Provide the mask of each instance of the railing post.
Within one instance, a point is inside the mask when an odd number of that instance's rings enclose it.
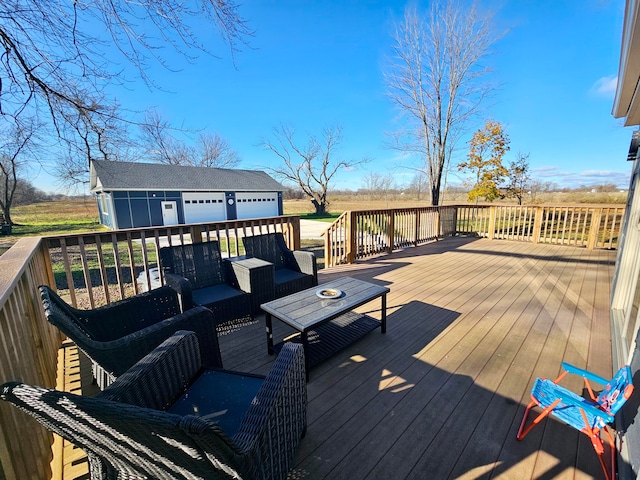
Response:
[[[299,215],[294,217],[290,217],[288,227],[293,229],[293,246],[292,250],[300,250],[301,243],[300,220]]]
[[[542,227],[544,212],[544,207],[536,207],[534,225],[533,229],[532,242],[534,244],[538,244],[540,240],[541,231]]]
[[[347,239],[345,247],[347,249],[346,254],[347,261],[349,264],[354,263],[355,259],[356,247],[356,240],[355,229],[356,217],[355,212],[349,210],[347,218],[348,218],[346,232],[347,230]]]
[[[333,227],[328,228],[325,233],[324,250],[324,267],[325,269],[333,266],[332,259],[332,250],[331,246],[333,241],[332,235],[333,231]]]
[[[493,240],[495,236],[496,217],[497,209],[495,206],[490,206],[490,213],[488,229],[487,235],[489,240]]]
[[[592,212],[591,219],[591,223],[588,236],[587,247],[588,250],[592,250],[596,247],[600,230],[600,226],[602,218],[603,208],[594,208]]]
[[[45,239],[42,239],[39,245],[40,254],[42,259],[45,266],[46,273],[47,277],[47,285],[51,288],[55,290],[57,289],[54,276],[53,271],[48,243]]]
[[[458,225],[458,211],[459,207],[457,205],[453,207],[452,206],[453,213],[452,218],[453,216],[453,222],[451,235],[453,236],[457,236],[458,234],[458,229],[457,231]]]
[[[62,342],[62,333],[46,320],[37,287],[52,281],[53,275],[48,269],[45,241],[38,237],[26,237],[21,239],[0,257],[0,326],[0,344],[10,347],[0,351],[0,363],[2,367],[0,382],[18,379],[48,388],[55,388],[57,352]],[[36,472],[45,479],[51,476],[50,462],[52,434],[32,419],[28,419],[17,409],[4,408],[0,417],[0,478],[35,478]]]
[[[420,209],[418,208],[413,209],[415,217],[414,222],[414,234],[413,243],[414,247],[418,245],[419,234],[420,228]]]
[[[193,225],[189,227],[189,232],[191,239],[192,243],[202,243],[202,230],[201,226],[197,225]]]
[[[389,209],[389,218],[387,232],[388,238],[389,240],[387,248],[387,252],[390,253],[394,250],[395,234],[395,209]]]

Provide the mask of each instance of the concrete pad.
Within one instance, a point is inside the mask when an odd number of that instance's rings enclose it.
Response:
[[[301,239],[324,239],[323,235],[322,235],[331,224],[332,223],[326,222],[317,221],[302,219],[300,221]]]

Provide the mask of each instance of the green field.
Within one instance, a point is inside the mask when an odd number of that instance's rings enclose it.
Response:
[[[99,222],[96,201],[92,198],[88,197],[84,199],[73,199],[38,203],[12,208],[12,215],[15,225],[11,234],[0,236],[0,254],[4,252],[20,238],[24,236],[44,236],[105,230]],[[408,199],[400,195],[393,195],[383,198],[354,194],[330,198],[329,213],[321,217],[315,216],[312,204],[307,200],[284,200],[284,211],[285,215],[298,215],[302,218],[332,223],[345,211],[354,210],[396,208],[426,206],[425,200]],[[594,194],[582,192],[557,192],[540,199],[536,204],[561,205],[620,204],[625,202],[626,192]],[[464,195],[453,196],[449,195],[447,203],[468,204]]]

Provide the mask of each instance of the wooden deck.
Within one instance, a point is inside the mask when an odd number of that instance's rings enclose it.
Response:
[[[535,376],[556,377],[562,360],[609,377],[612,371],[609,326],[609,294],[616,252],[612,251],[468,238],[449,238],[435,243],[319,272],[320,283],[342,276],[352,276],[389,287],[387,334],[375,331],[312,370],[308,387],[308,432],[299,447],[296,465],[290,479],[380,479],[511,478],[515,479],[602,478],[602,470],[586,437],[553,420],[546,420],[519,443],[515,437]],[[263,320],[220,338],[225,368],[266,373],[274,359],[267,354]],[[379,300],[358,310],[379,317]],[[275,333],[285,335],[285,327],[274,320]],[[580,382],[566,383],[569,387],[581,388]]]

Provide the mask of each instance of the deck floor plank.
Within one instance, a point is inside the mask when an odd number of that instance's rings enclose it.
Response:
[[[546,420],[519,443],[515,437],[536,376],[556,377],[562,361],[569,361],[607,377],[611,375],[609,300],[615,252],[556,245],[535,245],[523,242],[456,237],[318,272],[321,283],[343,276],[351,276],[389,287],[387,334],[374,331],[311,370],[308,386],[308,432],[300,444],[291,479],[332,479],[515,478],[601,478],[602,472],[590,444],[582,435],[552,419]],[[255,322],[219,339],[225,368],[266,374],[275,358],[267,354],[263,316]],[[380,319],[380,303],[378,299],[357,309]],[[274,320],[274,335],[285,336],[291,330]]]
[[[520,316],[520,321],[525,322],[520,332],[509,331],[509,336],[523,335],[520,346],[498,386],[488,407],[477,421],[475,430],[469,438],[466,448],[460,455],[452,475],[457,478],[474,478],[478,475],[500,470],[498,459],[501,450],[515,435],[512,425],[520,420],[522,413],[520,404],[530,385],[529,377],[531,365],[537,361],[548,328],[545,324],[551,324],[544,312],[545,303],[551,294],[558,274],[562,272],[566,264],[556,260],[549,268],[547,275],[537,265],[529,284],[531,294]],[[488,463],[487,459],[495,459]]]

